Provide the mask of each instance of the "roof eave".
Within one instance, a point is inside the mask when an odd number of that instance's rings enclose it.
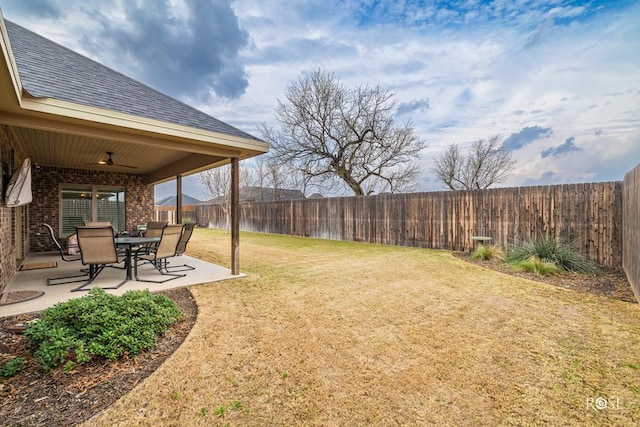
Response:
[[[64,132],[64,123],[84,123],[83,130],[93,129],[94,136],[101,137],[98,128],[119,136],[121,140],[126,140],[126,134],[136,135],[130,142],[144,143],[145,139],[137,139],[140,134],[146,135],[148,143],[164,143],[165,147],[183,151],[193,151],[208,154],[219,154],[244,158],[268,152],[269,147],[267,143],[258,139],[205,130],[173,123],[50,98],[33,97],[23,88],[2,13],[0,8],[0,47],[4,61],[0,66],[0,88],[3,94],[13,93],[14,96],[0,96],[0,113],[3,123],[45,129],[49,125],[49,130]]]
[[[1,8],[0,11],[0,50],[2,54],[4,66],[0,66],[0,86],[3,94],[8,94],[0,97],[0,108],[15,108],[19,106],[19,101],[22,87],[16,63],[4,19]],[[15,96],[8,96],[11,92]]]
[[[24,95],[19,98],[22,110],[56,116],[62,119],[80,120],[86,122],[99,124],[139,132],[163,135],[182,140],[197,141],[228,146],[231,150],[247,151],[259,153],[266,153],[270,147],[267,143],[259,139],[243,138],[238,136],[195,128],[143,117],[126,114],[122,113],[50,98],[35,98],[28,95],[25,90]]]

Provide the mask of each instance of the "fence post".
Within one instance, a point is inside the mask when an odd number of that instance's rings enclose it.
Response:
[[[239,256],[239,157],[232,157],[231,162],[231,224],[231,244],[232,254],[231,252],[232,275],[240,275]]]

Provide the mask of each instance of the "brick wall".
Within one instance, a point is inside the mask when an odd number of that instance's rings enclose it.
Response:
[[[16,258],[26,256],[28,245],[28,237],[25,238],[24,254],[17,254],[15,245],[16,237],[14,234],[16,217],[16,208],[7,208],[4,204],[4,197],[5,183],[0,181],[2,192],[2,204],[0,204],[0,292],[4,289],[5,285],[9,282],[15,273],[17,268],[17,263]],[[19,167],[24,159],[23,155],[15,149],[17,145],[13,136],[7,126],[0,125],[0,180],[4,180],[6,174],[8,183],[8,178],[15,169]],[[23,230],[27,230],[28,208],[23,207]]]
[[[108,186],[121,186],[125,188],[125,218],[127,230],[134,230],[136,225],[145,223],[153,218],[154,214],[153,205],[154,198],[153,186],[145,184],[145,177],[140,175],[119,173],[111,173],[107,171],[91,171],[65,168],[43,167],[33,166],[32,171],[32,179],[33,201],[30,206],[31,252],[49,251],[54,249],[49,236],[41,225],[45,222],[50,224],[57,233],[59,226],[59,216],[60,212],[59,193],[61,184],[74,184]]]
[[[104,171],[90,171],[64,168],[42,167],[32,164],[32,184],[33,202],[20,208],[22,213],[23,254],[16,254],[16,222],[19,218],[17,208],[7,208],[0,202],[0,293],[13,277],[17,269],[17,259],[22,259],[30,252],[50,251],[54,249],[49,237],[42,226],[43,222],[50,223],[57,232],[59,225],[59,196],[60,184],[74,184],[125,187],[125,214],[126,228],[131,231],[139,224],[145,223],[154,218],[153,204],[154,200],[153,185],[147,185],[144,176]],[[10,175],[24,162],[24,154],[17,149],[18,145],[8,127],[0,124],[0,175]]]

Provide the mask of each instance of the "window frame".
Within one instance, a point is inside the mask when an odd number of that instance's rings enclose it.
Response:
[[[66,191],[73,191],[73,190],[90,192],[91,209],[91,218],[86,220],[89,221],[95,222],[100,221],[98,215],[98,195],[102,192],[114,192],[122,194],[122,213],[121,211],[123,222],[122,227],[124,227],[126,223],[126,187],[119,185],[104,185],[82,184],[60,184],[58,189],[59,211],[59,237],[64,238],[74,233],[65,233],[63,226],[65,215],[64,217],[65,210],[63,194]],[[116,232],[121,230],[115,230]]]

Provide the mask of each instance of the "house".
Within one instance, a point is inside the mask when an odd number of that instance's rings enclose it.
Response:
[[[296,190],[279,188],[273,188],[249,186],[240,187],[240,201],[243,202],[270,201],[277,201],[301,199],[305,198],[304,194],[300,190]]]
[[[156,202],[154,208],[154,219],[157,221],[165,221],[170,223],[174,222],[178,223],[178,214],[177,207],[178,205],[177,196],[170,196]],[[196,222],[196,206],[205,202],[183,193],[180,213],[181,217],[180,219],[182,223],[191,222]]]
[[[175,207],[177,204],[177,196],[170,196],[155,202],[156,207]],[[182,204],[185,206],[189,206],[201,204],[204,202],[200,200],[183,193],[182,196]]]
[[[239,191],[239,202],[277,201],[305,199],[304,194],[299,190],[266,187],[248,186],[242,186]],[[217,204],[224,203],[229,201],[229,196],[224,196],[201,203],[205,204]]]
[[[0,206],[0,292],[14,275],[18,266],[29,252],[52,250],[51,243],[41,227],[44,222],[51,224],[61,238],[69,235],[80,220],[110,220],[118,231],[131,230],[154,217],[153,185],[176,178],[181,196],[181,177],[231,162],[232,188],[237,203],[239,161],[268,151],[267,143],[202,112],[5,19],[0,11],[0,165],[5,182],[28,158],[31,162],[31,178],[33,202],[15,207]],[[239,274],[238,233],[232,230],[232,273]],[[7,190],[3,183],[2,194]]]

